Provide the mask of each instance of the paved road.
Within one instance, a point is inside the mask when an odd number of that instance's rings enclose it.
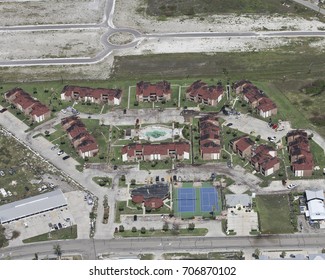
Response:
[[[288,250],[292,249],[297,250],[317,249],[325,247],[325,234],[297,234],[295,235],[278,235],[255,237],[188,237],[184,238],[180,237],[160,238],[146,238],[145,241],[141,238],[134,238],[103,240],[94,240],[90,239],[84,240],[78,240],[60,241],[37,243],[14,247],[0,249],[0,259],[10,256],[11,259],[32,259],[37,252],[39,256],[53,255],[53,245],[59,243],[64,254],[73,253],[78,253],[83,255],[84,259],[96,260],[100,254],[133,255],[137,255],[140,253],[154,253],[158,254],[170,252],[205,252],[218,251],[251,250],[257,248],[261,250]]]

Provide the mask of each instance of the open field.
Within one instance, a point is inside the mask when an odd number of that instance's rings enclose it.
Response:
[[[288,195],[285,194],[281,195],[262,195],[256,196],[256,206],[258,213],[261,232],[265,234],[293,233],[294,231],[293,225],[291,224],[290,217],[290,212]]]
[[[0,32],[0,45],[1,43],[0,60],[3,61],[25,59],[57,58],[86,57],[93,57],[103,49],[103,47],[100,43],[100,37],[104,31],[103,29],[93,30],[82,29],[80,30],[62,30],[40,31],[19,31],[21,32],[6,31]]]
[[[202,0],[169,0],[162,2],[159,0],[148,0],[148,3],[146,13],[152,16],[164,16],[168,17],[179,16],[203,16],[228,13],[247,14],[291,14],[303,16],[315,16],[314,12],[310,11],[303,6],[297,4],[290,0],[257,0],[253,1],[247,0]]]
[[[297,4],[290,5],[290,7],[282,6],[280,0],[257,0],[253,2],[248,0],[234,0],[226,1],[216,0],[212,1],[206,0],[179,0],[175,1],[169,0],[165,1],[153,0],[117,0],[114,16],[114,24],[119,27],[131,27],[145,33],[182,32],[208,31],[221,32],[238,32],[264,30],[315,30],[324,27],[324,17],[317,16],[317,12],[311,11]]]
[[[56,0],[55,3],[50,0],[43,0],[41,1],[0,1],[0,12],[2,16],[0,18],[0,26],[26,25],[41,24],[60,24],[83,23],[98,23],[102,21],[103,17],[103,11],[106,0],[80,0],[76,1],[62,0]]]

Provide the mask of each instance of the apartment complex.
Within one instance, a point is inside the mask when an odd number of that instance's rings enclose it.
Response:
[[[5,93],[5,97],[6,101],[13,105],[19,110],[24,113],[27,117],[30,117],[33,121],[38,122],[38,123],[50,118],[51,114],[51,113],[50,109],[39,101],[33,98],[31,95],[20,88],[15,88]]]
[[[139,102],[159,102],[171,100],[171,98],[172,92],[170,83],[166,81],[161,81],[154,84],[147,82],[141,81],[136,84],[136,100]]]

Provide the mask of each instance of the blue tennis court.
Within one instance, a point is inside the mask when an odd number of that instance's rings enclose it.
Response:
[[[218,203],[218,193],[216,189],[212,187],[210,187],[205,188],[201,188],[200,191],[200,203],[201,211],[204,212],[218,211],[219,210]]]
[[[195,212],[196,196],[196,194],[195,189],[191,188],[179,188],[177,191],[177,200],[178,212]]]

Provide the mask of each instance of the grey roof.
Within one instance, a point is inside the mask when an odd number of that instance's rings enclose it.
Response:
[[[67,205],[67,202],[61,190],[56,190],[42,194],[32,197],[20,200],[15,202],[0,206],[0,223],[4,223],[8,222],[39,213],[61,207]]]
[[[234,207],[237,205],[241,205],[246,207],[251,205],[251,197],[247,194],[225,194],[226,202],[227,207]]]
[[[323,190],[307,190],[305,191],[306,195],[307,202],[314,199],[319,199],[324,201],[324,194]]]

